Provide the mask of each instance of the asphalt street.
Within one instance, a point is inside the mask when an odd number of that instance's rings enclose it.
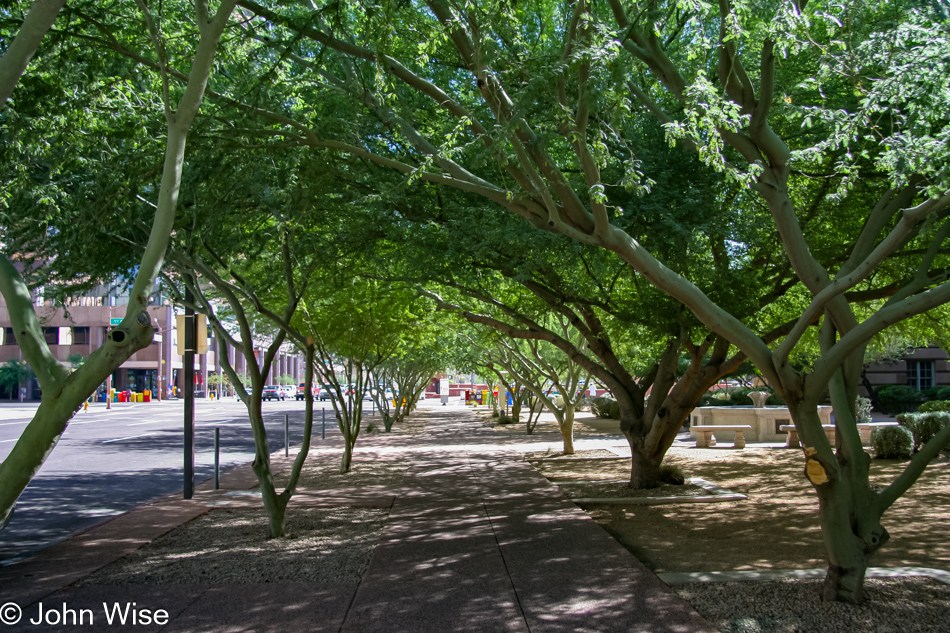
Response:
[[[154,499],[183,489],[183,400],[170,400],[159,403],[115,403],[110,411],[100,402],[77,414],[43,467],[18,501],[14,515],[0,535],[0,564],[7,564],[43,547],[59,542],[71,534]],[[233,398],[216,401],[197,400],[195,410],[195,460],[196,484],[213,477],[214,469],[214,427],[220,428],[220,461],[222,470],[253,460],[253,439],[244,406]],[[284,445],[284,418],[290,414],[290,446],[301,443],[305,402],[292,400],[263,402],[270,451],[280,450]],[[36,404],[0,404],[0,459],[5,458],[36,410]],[[315,403],[313,438],[315,448],[321,441],[321,409],[326,409],[326,436],[339,433],[330,402]]]

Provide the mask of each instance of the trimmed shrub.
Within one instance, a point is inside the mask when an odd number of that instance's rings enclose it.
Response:
[[[936,435],[945,425],[950,424],[950,413],[942,411],[921,413],[909,413],[898,415],[897,419],[900,425],[910,431],[913,437],[913,452],[919,451],[922,446]]]
[[[914,437],[910,430],[902,426],[890,426],[875,429],[872,433],[871,442],[877,458],[886,459],[906,459],[910,458],[914,442]]]
[[[950,412],[950,400],[935,400],[922,403],[919,408],[920,413],[935,412]]]
[[[946,401],[950,400],[950,386],[939,386],[928,388],[920,392],[926,400]]]
[[[878,388],[876,392],[876,396],[883,413],[890,415],[915,411],[922,401],[921,393],[910,386],[904,385],[889,385]]]
[[[600,397],[589,398],[591,410],[597,418],[608,419],[619,419],[620,415],[619,404],[614,400],[610,398],[599,396]]]
[[[497,425],[505,425],[514,424],[515,420],[510,416],[502,412],[498,417],[497,421]]]

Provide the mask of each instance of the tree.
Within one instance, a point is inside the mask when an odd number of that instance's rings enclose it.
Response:
[[[485,367],[494,372],[515,401],[520,401],[522,395],[515,386],[522,387],[555,416],[562,438],[564,454],[574,454],[573,432],[575,411],[583,397],[583,390],[579,387],[590,378],[573,359],[546,341],[512,339],[505,337],[496,337],[493,350],[485,349]],[[553,327],[564,339],[572,342],[581,353],[585,350],[585,344],[582,335],[576,331],[572,331],[566,320],[553,317]]]
[[[867,342],[893,324],[941,305],[950,298],[942,246],[950,229],[943,217],[950,204],[946,144],[946,91],[932,89],[947,76],[946,38],[931,37],[947,28],[944,17],[909,3],[833,5],[801,1],[760,5],[751,2],[625,4],[617,0],[599,6],[582,0],[568,5],[499,3],[463,11],[441,0],[374,18],[357,10],[310,20],[244,0],[241,5],[294,34],[303,49],[313,43],[334,51],[340,70],[317,75],[327,89],[351,96],[369,115],[362,138],[327,138],[305,122],[262,112],[285,136],[310,147],[334,147],[410,174],[411,178],[477,193],[542,228],[618,254],[644,281],[683,304],[702,325],[746,354],[787,403],[806,448],[806,473],[817,494],[830,565],[823,594],[826,599],[860,603],[867,560],[888,538],[880,519],[950,438],[950,428],[931,440],[897,479],[878,490],[868,484],[868,461],[854,423],[854,397]],[[713,254],[728,267],[747,260],[746,241],[731,234],[750,223],[772,234],[781,248],[759,268],[791,271],[799,286],[777,283],[791,326],[770,344],[763,333],[773,330],[676,270],[676,263],[658,257],[624,226],[623,212],[610,195],[617,184],[642,192],[655,183],[625,146],[627,138],[617,125],[632,117],[653,117],[680,144],[722,175],[721,193],[742,185],[730,201],[732,220],[722,228]],[[432,31],[425,55],[384,28],[394,17]],[[843,444],[832,448],[823,435],[816,405],[829,390]],[[808,368],[795,368],[790,359],[816,323],[820,356]],[[623,163],[621,179],[607,180],[610,164]],[[423,62],[434,56],[444,62],[432,71]],[[727,356],[718,342],[715,356]],[[291,62],[304,67],[305,55]],[[549,24],[561,37],[548,36]]]
[[[0,57],[0,109],[2,109],[39,46],[43,38],[56,19],[66,0],[35,0],[11,43]]]
[[[372,375],[396,353],[402,333],[417,318],[412,293],[403,288],[394,287],[384,288],[379,283],[358,278],[348,278],[342,284],[331,281],[309,296],[303,307],[299,323],[314,341],[316,356],[316,367],[321,383],[327,385],[339,427],[344,439],[344,449],[339,472],[350,472],[354,447],[362,429],[363,396],[368,392]]]
[[[19,396],[19,388],[21,384],[33,378],[34,374],[27,363],[14,359],[0,365],[0,388],[9,389],[11,400],[16,400]]]
[[[385,432],[390,432],[394,425],[401,424],[408,414],[415,409],[419,399],[424,393],[434,375],[445,366],[441,352],[444,346],[443,342],[437,339],[428,344],[407,345],[404,338],[393,356],[378,367],[372,374],[372,397],[383,419]],[[388,386],[392,391],[387,391]]]
[[[189,130],[198,112],[220,37],[228,23],[234,4],[233,0],[223,0],[215,13],[210,15],[207,4],[199,3],[197,12],[198,44],[191,56],[191,70],[185,89],[175,104],[168,89],[164,93],[164,111],[167,137],[164,164],[147,245],[133,282],[126,315],[121,324],[111,331],[103,347],[93,353],[82,367],[70,373],[53,357],[46,343],[34,309],[29,287],[13,261],[19,243],[6,243],[4,253],[0,254],[0,285],[23,356],[36,375],[43,395],[35,416],[24,430],[13,449],[0,466],[0,522],[5,523],[17,499],[55,446],[76,410],[121,363],[151,342],[153,334],[151,320],[146,309],[151,291],[162,264],[176,209],[184,153]],[[153,30],[156,55],[164,61],[164,52],[158,32]],[[153,18],[145,9],[146,20],[154,26]]]

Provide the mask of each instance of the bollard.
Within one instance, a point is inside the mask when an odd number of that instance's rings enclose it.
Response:
[[[325,421],[326,415],[326,408],[322,409],[322,439],[325,440],[326,420]]]
[[[289,457],[289,414],[285,414],[285,457]]]
[[[220,485],[219,472],[220,462],[219,458],[220,446],[220,431],[219,427],[215,427],[214,436],[214,489],[218,490]]]

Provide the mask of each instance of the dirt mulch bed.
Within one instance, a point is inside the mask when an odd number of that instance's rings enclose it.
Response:
[[[818,503],[815,493],[803,475],[804,457],[800,450],[771,448],[719,449],[672,448],[666,462],[679,466],[687,477],[699,477],[748,496],[746,501],[713,504],[686,504],[655,506],[602,506],[590,509],[590,516],[655,572],[685,572],[825,568],[826,557],[818,520]],[[946,520],[950,513],[950,458],[945,454],[933,462],[918,482],[883,517],[892,539],[872,558],[873,567],[916,566],[950,569],[950,541],[946,534]],[[551,480],[618,480],[629,476],[629,463],[625,461],[580,462],[531,462]],[[894,479],[907,463],[874,459],[871,472],[872,483],[884,485]]]

